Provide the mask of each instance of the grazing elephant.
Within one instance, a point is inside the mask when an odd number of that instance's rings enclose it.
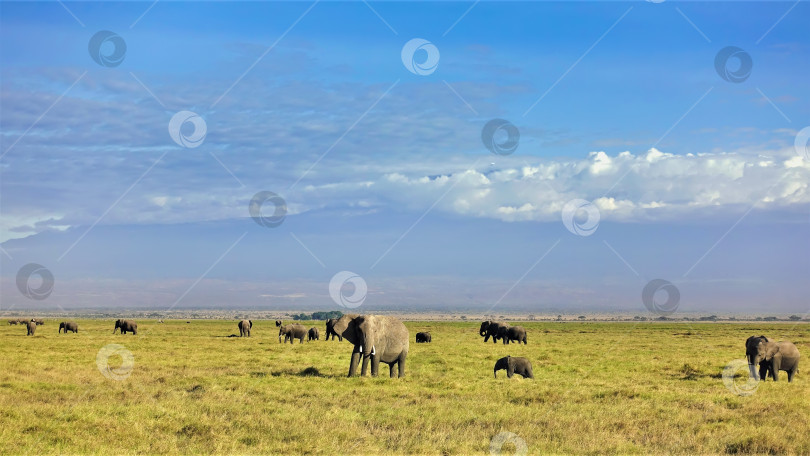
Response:
[[[494,369],[494,375],[496,379],[498,370],[506,369],[508,378],[510,378],[516,373],[525,378],[534,378],[531,363],[528,359],[521,357],[514,357],[508,356],[498,360],[495,364]]]
[[[754,379],[758,380],[767,378],[770,372],[769,367],[769,363],[764,360],[764,357],[757,359],[758,351],[758,346],[761,341],[767,343],[772,341],[763,335],[758,336],[751,336],[746,341],[746,357],[748,362],[750,375]],[[757,372],[757,363],[759,368]]]
[[[282,321],[280,320],[276,320],[275,323],[276,327],[278,327],[282,326]]]
[[[17,325],[19,323],[18,320],[9,320],[8,323],[10,325]]]
[[[137,334],[137,323],[133,321],[129,320],[122,319],[118,319],[115,323],[115,327],[113,333],[114,335],[117,330],[121,330],[120,331],[122,335],[128,333],[126,332],[130,332],[134,335]]]
[[[308,341],[317,340],[319,340],[319,331],[317,328],[313,327],[309,329],[308,334]]]
[[[303,326],[299,324],[291,324],[287,325],[281,325],[279,332],[279,342],[282,343],[282,334],[284,337],[283,343],[288,341],[292,344],[294,343],[294,339],[299,339],[300,343],[303,343],[305,338],[308,334],[308,330]]]
[[[522,326],[503,326],[499,328],[498,337],[502,339],[504,344],[508,344],[512,341],[516,341],[519,345],[521,342],[527,345],[526,330]]]
[[[361,355],[363,359],[361,375],[365,376],[369,361],[371,361],[371,376],[377,376],[380,362],[388,363],[390,378],[405,377],[405,363],[409,349],[409,334],[407,329],[401,321],[393,317],[374,315],[364,315],[358,316],[344,315],[335,322],[333,329],[354,345],[350,363],[349,376],[355,376]]]
[[[799,351],[793,343],[785,341],[763,340],[760,339],[755,346],[756,351],[753,355],[753,364],[764,361],[766,367],[765,371],[770,373],[774,381],[778,381],[778,371],[782,370],[788,372],[788,382],[792,382],[793,377],[798,370],[800,355]],[[749,366],[752,361],[749,356]],[[767,375],[760,380],[766,380]],[[760,374],[763,370],[761,367]]]
[[[418,332],[416,335],[415,339],[416,343],[430,343],[432,340],[431,334],[428,332]]]
[[[61,322],[59,326],[59,333],[61,333],[63,329],[66,335],[68,331],[72,331],[73,333],[77,333],[78,331],[78,327],[76,323],[74,322]]]
[[[238,327],[240,332],[240,337],[251,337],[252,321],[250,320],[243,320],[238,323]]]
[[[28,323],[27,321],[27,335],[30,336],[34,336],[37,324],[33,321],[29,321]]]
[[[495,344],[499,338],[498,333],[499,335],[500,328],[510,326],[507,324],[489,320],[484,322],[483,321],[479,330],[479,335],[484,337],[484,342],[488,341],[491,336]]]

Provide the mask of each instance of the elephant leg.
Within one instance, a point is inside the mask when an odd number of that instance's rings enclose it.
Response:
[[[368,370],[368,366],[370,359],[370,358],[366,353],[362,354],[362,363],[361,376],[366,376]]]
[[[778,381],[778,371],[780,370],[781,364],[780,360],[779,360],[775,358],[773,359],[772,368],[772,373],[773,379],[774,381]]]
[[[405,367],[406,355],[400,355],[400,357],[398,360],[398,370],[399,370],[398,374],[399,378],[401,378],[405,377]]]
[[[371,360],[371,373],[372,377],[377,377],[378,375],[380,360],[380,356],[377,354],[370,356]]]
[[[359,362],[360,354],[356,347],[352,353],[350,364],[349,375],[347,376],[352,377],[356,375],[357,367],[357,366]]]
[[[396,368],[398,364],[398,361],[389,365],[389,370],[390,378],[396,378],[395,370],[395,366]]]

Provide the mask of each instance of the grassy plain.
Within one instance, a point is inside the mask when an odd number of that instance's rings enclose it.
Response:
[[[351,348],[347,342],[323,340],[293,345],[279,343],[273,321],[255,321],[252,338],[227,338],[237,332],[236,321],[139,321],[139,335],[112,335],[112,320],[79,320],[79,334],[57,335],[58,321],[47,320],[34,337],[26,337],[23,326],[0,325],[0,452],[11,454],[95,453],[344,454],[395,453],[440,454],[489,454],[491,438],[504,430],[523,438],[530,454],[727,453],[810,454],[810,328],[808,324],[564,323],[522,323],[529,331],[529,346],[485,344],[477,333],[478,323],[407,322],[412,337],[422,329],[432,332],[433,344],[411,344],[406,379],[346,378]],[[738,396],[725,387],[720,372],[731,360],[743,358],[745,338],[760,333],[796,343],[805,358],[795,381],[761,382],[753,396]],[[120,382],[103,376],[96,365],[99,349],[115,342],[130,351],[135,361],[129,376]],[[531,358],[536,379],[492,377],[493,362],[506,354]],[[108,361],[113,369],[123,362],[119,355]],[[322,329],[324,322],[308,322]],[[504,454],[516,447],[506,444]]]

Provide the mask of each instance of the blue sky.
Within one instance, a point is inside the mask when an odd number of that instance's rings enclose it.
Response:
[[[810,122],[808,5],[794,2],[519,2],[359,2],[141,3],[2,3],[1,219],[3,307],[59,308],[108,305],[156,308],[231,305],[274,308],[333,307],[326,287],[338,270],[353,270],[368,282],[367,309],[623,310],[644,312],[638,297],[647,279],[666,278],[682,289],[682,311],[754,312],[766,307],[783,312],[807,312],[801,282],[807,269],[810,157],[793,145]],[[47,266],[57,279],[51,297],[35,303],[21,295],[14,282],[17,271],[30,261]],[[261,228],[248,217],[248,202],[259,191],[273,191],[287,201],[288,216],[279,228]],[[483,126],[495,117],[508,120],[520,131],[519,147],[512,155],[493,155],[480,140]],[[410,73],[401,60],[402,45],[415,37],[429,41],[441,52],[436,70],[426,76]],[[205,121],[207,135],[198,148],[182,148],[168,135],[169,120],[179,111],[192,111]],[[127,52],[120,66],[104,67],[91,59],[87,42],[100,30],[111,30],[126,42]],[[753,62],[749,77],[738,83],[723,80],[714,66],[717,53],[726,46],[738,46]],[[595,235],[571,234],[560,220],[570,200],[589,201],[600,216]]]

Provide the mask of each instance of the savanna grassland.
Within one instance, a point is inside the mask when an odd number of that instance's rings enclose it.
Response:
[[[139,321],[139,335],[112,335],[112,320],[79,320],[79,334],[57,335],[58,321],[50,319],[30,338],[21,326],[0,325],[0,452],[11,454],[95,453],[344,454],[393,453],[444,454],[489,454],[492,436],[511,431],[525,441],[530,454],[637,453],[810,453],[810,329],[807,324],[565,323],[521,323],[529,330],[528,346],[485,343],[477,333],[479,323],[407,322],[412,340],[405,378],[380,378],[346,378],[351,348],[349,342],[323,341],[323,322],[308,322],[321,330],[321,341],[280,345],[273,321],[254,321],[253,338],[226,337],[238,333],[235,321]],[[788,385],[784,371],[779,382],[761,382],[752,396],[738,396],[725,387],[720,373],[731,360],[743,358],[745,338],[756,333],[794,342],[804,354],[803,364],[794,382]],[[135,362],[126,380],[114,380],[103,376],[96,364],[100,348],[115,342],[130,351]],[[495,360],[508,354],[531,358],[536,379],[492,377]],[[413,336],[424,329],[433,333],[432,344],[414,344]],[[121,356],[112,356],[108,363],[113,370],[122,364]],[[516,448],[509,443],[503,447],[505,453]]]

